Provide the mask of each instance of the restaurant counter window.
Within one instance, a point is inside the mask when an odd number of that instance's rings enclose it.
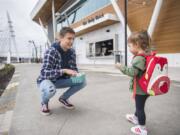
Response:
[[[108,40],[96,42],[94,43],[96,44],[90,43],[87,49],[87,57],[100,57],[98,58],[102,57],[106,57],[113,56],[113,48],[114,50],[113,45],[113,39]]]
[[[113,39],[104,41],[96,42],[95,44],[95,48],[96,54],[95,52],[96,56],[96,57],[107,56],[113,56],[113,40],[111,40]]]

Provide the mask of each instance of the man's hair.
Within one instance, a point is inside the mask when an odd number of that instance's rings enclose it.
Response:
[[[75,31],[70,27],[62,27],[62,28],[59,33],[60,36],[63,37],[68,33],[75,34]]]

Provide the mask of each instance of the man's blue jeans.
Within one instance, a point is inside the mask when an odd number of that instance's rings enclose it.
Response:
[[[51,80],[44,80],[39,84],[38,85],[40,89],[41,93],[41,103],[44,104],[48,104],[48,103],[50,99],[51,98],[55,95],[56,91],[56,89],[61,88],[65,88],[69,87],[69,88],[66,92],[62,93],[64,94],[60,97],[66,100],[67,99],[78,91],[86,86],[86,82],[85,78],[82,82],[74,83],[73,84],[72,79],[61,79],[57,80],[54,84]]]

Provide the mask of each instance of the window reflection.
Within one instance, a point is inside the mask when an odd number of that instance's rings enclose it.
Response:
[[[68,15],[68,20],[70,24],[74,23],[91,14],[91,13],[96,11],[97,10],[110,3],[110,0],[88,0],[88,1],[84,3],[84,5],[75,12],[70,15]],[[57,28],[58,32],[60,30],[62,26],[68,26],[67,20],[63,20],[57,24]]]

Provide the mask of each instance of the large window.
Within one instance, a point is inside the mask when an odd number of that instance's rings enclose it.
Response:
[[[99,9],[106,5],[110,3],[110,0],[89,0],[78,10],[77,10],[75,22],[79,21],[80,20],[86,16],[90,14],[98,9]]]
[[[100,57],[98,58],[103,57],[109,57],[114,55],[113,52],[114,48],[113,43],[113,39],[109,39],[111,40],[99,41],[101,42],[90,43],[87,48],[87,57]]]
[[[84,3],[79,9],[72,13],[73,14],[68,15],[68,18],[69,24],[75,23],[76,22],[91,14],[91,13],[96,11],[97,10],[110,3],[110,0],[86,0],[88,1]],[[57,31],[59,31],[60,30],[62,26],[68,26],[67,20],[61,20],[57,25]]]

